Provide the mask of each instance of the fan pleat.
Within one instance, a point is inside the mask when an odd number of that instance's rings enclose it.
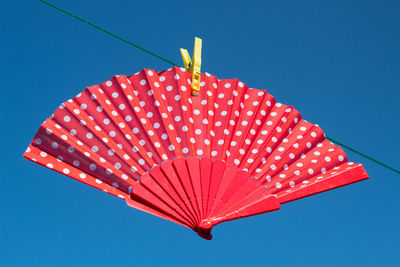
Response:
[[[85,184],[89,185],[95,188],[120,198],[125,199],[129,198],[129,194],[122,191],[117,188],[104,183],[100,180],[93,176],[81,170],[70,165],[55,157],[50,154],[48,154],[39,148],[32,145],[30,145],[25,152],[24,157],[36,163],[67,176]]]

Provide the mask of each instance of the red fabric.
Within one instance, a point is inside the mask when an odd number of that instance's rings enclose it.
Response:
[[[218,216],[218,223],[238,216],[218,214],[223,210],[227,211],[235,207],[232,214],[244,209],[249,214],[258,214],[262,205],[261,199],[273,197],[283,203],[367,178],[367,174],[361,165],[349,162],[342,149],[325,139],[323,132],[318,126],[301,119],[300,114],[292,107],[276,102],[274,98],[264,90],[252,89],[236,79],[220,80],[207,73],[201,75],[201,89],[198,96],[191,96],[190,73],[184,69],[175,67],[165,71],[143,70],[129,77],[115,76],[102,84],[89,87],[77,96],[65,102],[41,126],[24,155],[26,158],[111,194],[127,200],[129,205],[192,228],[205,235],[198,227],[205,220]],[[244,194],[238,193],[243,185],[232,179],[239,170],[246,172],[248,177],[257,177],[241,181],[245,184],[257,181],[257,185],[248,187],[255,192],[261,192],[257,199],[250,197],[252,190]],[[164,186],[171,182],[175,186],[172,191],[163,191]],[[178,158],[175,164],[182,164],[177,169],[170,165],[173,158]],[[157,180],[145,180],[150,176]],[[252,202],[255,209],[248,208]],[[154,166],[163,163],[159,169]]]

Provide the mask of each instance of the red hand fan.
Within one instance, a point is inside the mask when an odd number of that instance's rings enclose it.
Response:
[[[368,178],[367,174],[362,165],[348,162],[342,149],[325,139],[323,131],[317,126],[301,119],[300,114],[292,107],[276,102],[274,98],[264,90],[252,89],[236,79],[219,80],[215,77],[206,73],[201,75],[200,91],[196,97],[191,95],[191,73],[184,69],[176,67],[165,71],[144,70],[128,77],[122,75],[116,76],[102,84],[89,87],[74,98],[65,102],[42,124],[23,157],[126,200],[127,205],[191,228],[207,240],[211,238],[211,228],[221,222],[258,214],[278,209],[284,203]]]

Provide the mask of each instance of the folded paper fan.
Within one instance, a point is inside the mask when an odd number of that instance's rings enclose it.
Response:
[[[369,178],[362,165],[348,162],[345,154],[341,148],[326,140],[323,132],[318,126],[301,119],[300,114],[292,107],[276,102],[274,98],[264,90],[252,89],[236,79],[219,79],[207,73],[201,75],[200,91],[196,97],[191,95],[191,73],[182,68],[175,67],[165,71],[143,70],[129,77],[118,75],[99,85],[92,86],[60,106],[51,117],[42,124],[24,155],[28,159],[125,200],[129,206],[177,223],[190,228],[206,239],[211,239],[211,228],[222,222],[276,210],[284,203]]]

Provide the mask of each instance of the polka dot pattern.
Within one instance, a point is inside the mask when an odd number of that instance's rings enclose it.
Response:
[[[41,126],[24,156],[42,165],[117,196],[125,196],[131,193],[140,178],[155,166],[173,159],[190,156],[222,161],[238,168],[257,178],[272,194],[285,196],[302,188],[309,187],[337,174],[360,165],[348,165],[346,156],[342,149],[326,140],[323,132],[318,126],[301,119],[301,114],[292,107],[277,102],[267,91],[249,88],[237,79],[228,79],[218,80],[215,76],[205,73],[201,75],[201,89],[198,96],[191,96],[190,73],[182,68],[175,67],[161,72],[146,69],[128,77],[123,75],[115,76],[101,84],[89,87],[74,98],[65,102]]]

